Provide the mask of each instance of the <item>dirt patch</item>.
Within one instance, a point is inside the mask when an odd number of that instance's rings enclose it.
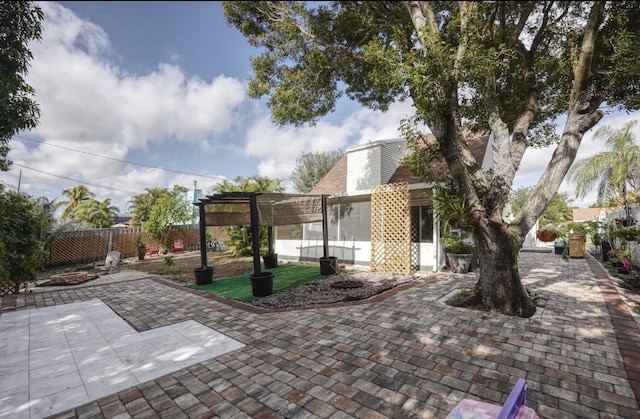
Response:
[[[416,280],[413,276],[400,274],[373,272],[353,271],[329,276],[324,279],[289,290],[258,299],[251,304],[260,308],[279,309],[293,307],[300,307],[349,301],[363,300],[393,288],[399,285]],[[351,288],[340,285],[345,284],[362,283],[359,287]]]

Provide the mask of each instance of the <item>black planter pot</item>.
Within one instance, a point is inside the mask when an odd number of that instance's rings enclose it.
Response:
[[[194,272],[197,285],[204,285],[211,284],[213,279],[213,267],[202,267],[194,269]]]
[[[608,252],[612,250],[612,248],[609,242],[604,240],[601,244],[601,252],[602,260],[603,262],[607,262],[609,260],[609,256]]]
[[[143,259],[144,261],[145,255],[145,251],[141,251],[143,252],[138,252],[138,260],[142,261]]]
[[[276,254],[268,254],[263,256],[263,258],[265,269],[269,269],[276,268],[278,265],[278,255]]]
[[[320,268],[320,273],[323,275],[330,275],[338,273],[338,257],[331,256],[326,258],[324,257],[319,258]]]
[[[271,295],[273,292],[273,284],[274,272],[261,272],[259,273],[253,273],[250,277],[252,289],[253,296],[260,297]]]

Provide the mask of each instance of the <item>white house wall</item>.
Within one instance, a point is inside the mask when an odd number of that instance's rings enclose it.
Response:
[[[380,163],[381,169],[381,175],[380,184],[386,184],[391,178],[399,165],[401,160],[405,154],[406,150],[406,141],[403,140],[397,141],[385,143],[381,150],[381,159]]]
[[[347,193],[353,195],[369,193],[372,187],[380,184],[381,176],[381,167],[380,163],[381,153],[381,145],[375,145],[370,147],[365,147],[347,152]]]

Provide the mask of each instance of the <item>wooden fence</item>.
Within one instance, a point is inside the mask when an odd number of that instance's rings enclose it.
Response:
[[[93,262],[104,259],[107,253],[112,250],[119,250],[123,258],[137,256],[136,238],[140,235],[147,246],[158,245],[139,227],[131,228],[112,228],[67,232],[53,239],[49,251],[47,266],[54,266]],[[200,250],[199,224],[185,225],[173,226],[168,233],[168,243],[181,238],[184,242],[185,250]]]

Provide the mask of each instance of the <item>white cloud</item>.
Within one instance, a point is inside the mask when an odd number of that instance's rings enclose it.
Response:
[[[345,150],[355,145],[377,140],[399,138],[401,135],[399,131],[400,121],[412,112],[411,106],[406,103],[395,103],[386,113],[376,112],[366,109],[359,109],[337,123],[321,121],[312,127],[289,127],[279,128],[272,123],[268,117],[264,117],[251,126],[247,133],[247,139],[244,149],[244,155],[258,159],[257,174],[288,181],[292,173],[297,158],[304,153],[328,151],[339,149]]]
[[[521,186],[531,186],[537,183],[547,166],[555,149],[555,145],[539,149],[528,149],[525,153],[520,167],[514,181],[514,188]],[[606,116],[591,130],[585,134],[577,153],[575,162],[588,158],[607,150],[602,141],[593,141],[594,132],[606,125],[615,130],[619,129],[627,122],[640,119],[640,112],[634,112],[632,113],[614,113]],[[572,205],[580,207],[587,207],[595,202],[597,198],[595,189],[585,196],[580,198],[576,197],[574,186],[566,177],[559,188],[559,192],[567,192],[570,198],[573,199]],[[634,129],[636,140],[640,140],[640,126],[637,125]],[[559,124],[556,132],[561,133],[565,126]]]
[[[172,186],[173,177],[162,170],[147,168],[139,169],[122,162],[68,151],[78,150],[126,161],[133,151],[152,150],[159,145],[166,147],[184,146],[199,147],[204,152],[221,145],[224,135],[238,119],[235,115],[246,100],[246,87],[243,81],[221,75],[207,81],[186,73],[180,66],[169,63],[159,63],[153,72],[138,75],[130,73],[109,58],[115,55],[108,36],[102,28],[84,19],[57,3],[41,2],[44,15],[42,39],[30,44],[33,57],[26,81],[36,90],[36,100],[42,109],[38,128],[14,138],[9,158],[18,164],[35,170],[26,170],[22,188],[38,195],[57,196],[63,188],[80,183],[109,186],[116,190],[89,186],[97,194],[103,194],[115,201],[126,199],[133,190],[141,192],[147,187]],[[3,175],[1,180],[9,184],[17,184],[20,166],[15,166],[13,170]],[[63,149],[25,141],[24,137],[35,139],[67,148]]]

